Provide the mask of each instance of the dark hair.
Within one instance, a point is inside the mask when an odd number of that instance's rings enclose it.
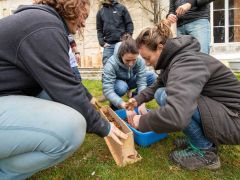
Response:
[[[172,37],[172,33],[170,27],[170,22],[167,20],[161,20],[160,23],[151,28],[150,27],[146,28],[143,30],[141,32],[138,36],[136,40],[137,47],[139,48],[143,45],[144,45],[151,50],[154,51],[156,50],[159,44],[165,44],[168,38]]]
[[[136,41],[130,36],[132,35],[126,34],[121,38],[122,42],[120,46],[118,51],[118,55],[120,59],[124,56],[124,54],[128,53],[135,54],[139,54],[138,47],[137,49]]]

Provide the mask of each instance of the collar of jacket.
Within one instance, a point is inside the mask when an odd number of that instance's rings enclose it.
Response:
[[[111,3],[104,1],[106,0],[104,0],[101,2],[104,7],[110,7],[116,5],[114,4],[118,4],[118,2],[114,0],[111,1],[113,2],[109,2]]]
[[[155,71],[156,70],[166,69],[167,67],[175,56],[181,53],[192,52],[199,52],[200,50],[200,45],[196,38],[193,37],[188,35],[184,35],[174,38],[169,38],[166,42],[164,46],[155,68],[154,66]]]
[[[54,15],[63,22],[64,27],[67,34],[69,35],[69,30],[67,25],[64,19],[57,13],[55,9],[47,5],[37,4],[33,4],[35,5],[23,5],[19,6],[19,8],[13,13],[15,14],[22,11],[30,9],[37,9],[45,11],[53,15]]]

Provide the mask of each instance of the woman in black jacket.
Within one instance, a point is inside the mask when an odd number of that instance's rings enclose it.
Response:
[[[144,132],[152,130],[158,133],[169,132],[173,132],[182,130],[186,135],[188,139],[175,140],[176,147],[183,149],[173,151],[170,155],[171,160],[187,169],[193,170],[205,167],[211,169],[216,169],[220,167],[220,161],[217,152],[216,146],[223,144],[240,144],[240,120],[239,116],[240,110],[240,83],[230,69],[214,58],[206,54],[199,52],[200,48],[199,42],[193,37],[189,36],[182,36],[175,38],[171,38],[171,33],[167,21],[162,21],[156,27],[144,29],[139,35],[136,40],[141,55],[145,60],[146,64],[153,66],[155,70],[162,70],[155,84],[150,87],[148,87],[135,97],[129,100],[128,109],[138,106],[155,98],[158,103],[161,107],[144,115],[136,115],[129,123],[136,128]]]
[[[36,0],[37,5],[23,6],[17,10],[14,14],[0,20],[0,120],[0,179],[24,179],[41,170],[54,165],[62,161],[71,155],[83,143],[86,132],[95,133],[102,137],[109,136],[113,138],[117,143],[121,144],[120,138],[126,138],[126,135],[119,130],[113,125],[101,118],[100,114],[93,108],[92,104],[94,99],[85,87],[75,78],[70,66],[68,53],[70,47],[68,39],[69,34],[75,34],[77,30],[81,30],[84,26],[86,18],[88,17],[90,4],[88,0],[63,0],[59,1],[47,0]],[[52,100],[43,100],[47,98]]]

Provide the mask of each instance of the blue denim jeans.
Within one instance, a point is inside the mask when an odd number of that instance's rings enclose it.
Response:
[[[79,70],[77,66],[73,66],[75,67],[71,67],[76,79],[79,81],[83,81],[82,80]]]
[[[208,140],[205,136],[203,130],[200,113],[198,108],[197,108],[194,113],[188,125],[183,131],[183,132],[188,138],[193,145],[201,149],[207,149],[211,147],[212,147],[213,143]],[[167,95],[165,91],[165,88],[159,88],[155,93],[154,97],[159,105],[161,106],[165,106],[166,100]]]
[[[136,76],[133,77],[133,78],[128,81],[120,80],[116,80],[114,88],[116,93],[117,94],[121,97],[122,96],[125,94],[126,94],[127,91],[131,89],[137,88],[136,80]],[[149,86],[153,83],[154,83],[157,77],[157,76],[154,72],[150,71],[146,71],[147,86]]]
[[[110,46],[104,48],[103,52],[103,56],[102,61],[104,67],[110,57],[112,56],[114,52],[115,44],[109,44]]]
[[[201,46],[201,52],[208,54],[209,54],[210,48],[211,33],[210,32],[210,24],[208,20],[209,19],[200,19],[183,25],[177,28],[177,32],[178,36],[181,35],[191,35],[196,38],[199,42]]]
[[[86,122],[84,117],[77,111],[65,105],[55,102],[34,97],[14,95],[0,97],[0,180],[14,180],[25,179],[30,176],[39,171],[54,165],[64,160],[72,154],[84,141],[86,130]]]

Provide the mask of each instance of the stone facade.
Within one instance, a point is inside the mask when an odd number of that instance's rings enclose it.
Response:
[[[101,69],[102,65],[102,48],[98,45],[96,26],[96,15],[99,8],[99,0],[91,0],[91,7],[90,14],[86,22],[86,27],[83,34],[84,38],[78,35],[75,35],[76,43],[77,41],[78,48],[81,53],[81,61],[79,66],[82,70],[80,71],[87,71],[95,69]],[[211,55],[212,55],[226,63],[227,65],[236,70],[240,70],[240,56],[239,52],[240,46],[240,42],[221,44],[211,42]],[[119,0],[119,2],[123,3],[128,9],[130,13],[133,20],[134,26],[134,32],[133,37],[135,38],[143,28],[149,26],[153,25],[153,15],[149,12],[143,9],[137,0]],[[0,0],[0,18],[10,15],[19,5],[27,4],[31,4],[33,0]],[[162,11],[161,17],[164,18],[168,11],[169,1],[164,0],[160,0]],[[149,0],[143,0],[146,6],[150,6]],[[240,16],[233,19],[239,22]],[[239,39],[239,33],[235,33],[237,38]],[[236,0],[235,1],[239,3],[240,3]],[[213,34],[212,37],[213,40]]]

